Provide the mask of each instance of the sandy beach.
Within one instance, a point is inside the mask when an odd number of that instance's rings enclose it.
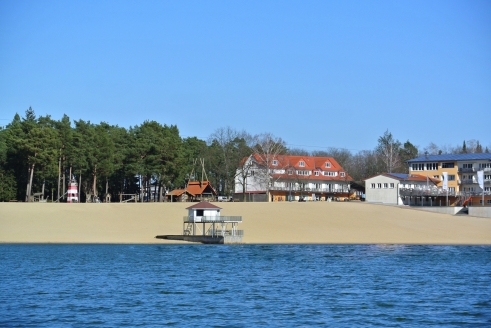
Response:
[[[463,216],[455,216],[399,207],[369,204],[358,202],[342,203],[315,202],[309,203],[285,202],[283,203],[213,203],[222,208],[222,215],[241,215],[244,221],[239,226],[245,233],[243,241],[248,244],[288,243],[353,244],[458,244],[491,245],[491,219]],[[174,234],[182,234],[182,217],[188,214],[185,209],[192,203],[100,204],[4,203],[0,203],[0,243],[131,243],[166,244],[183,242],[169,241],[153,238],[157,235]]]

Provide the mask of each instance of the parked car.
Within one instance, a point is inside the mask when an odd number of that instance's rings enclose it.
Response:
[[[226,202],[233,201],[233,198],[232,197],[222,196],[218,196],[218,201],[221,202]]]

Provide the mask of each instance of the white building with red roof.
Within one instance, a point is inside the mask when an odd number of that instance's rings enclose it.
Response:
[[[333,157],[298,156],[290,155],[277,155],[267,158],[259,154],[254,154],[242,160],[242,165],[237,171],[235,182],[235,196],[241,200],[244,195],[246,199],[250,199],[250,195],[264,195],[265,201],[311,200],[326,200],[334,198],[346,198],[350,193],[350,184],[353,180]]]

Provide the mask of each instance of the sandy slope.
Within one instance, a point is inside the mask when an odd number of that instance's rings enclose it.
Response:
[[[316,202],[312,203],[284,202],[282,203],[214,203],[223,208],[222,215],[241,215],[244,222],[238,226],[245,231],[244,243],[397,243],[420,244],[484,244],[491,245],[491,219],[446,215],[405,208],[369,204],[357,202],[343,203]],[[162,234],[182,234],[182,217],[188,214],[185,208],[192,205],[191,203],[110,204],[60,204],[38,203],[0,203],[0,243],[170,243],[153,237]]]

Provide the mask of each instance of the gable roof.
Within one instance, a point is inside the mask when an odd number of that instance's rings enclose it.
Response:
[[[470,154],[449,154],[420,156],[406,161],[408,163],[418,162],[439,161],[455,161],[478,160],[491,160],[491,153],[472,153]]]
[[[185,209],[221,209],[221,208],[208,202],[204,201],[202,202],[200,202]]]
[[[167,193],[168,196],[180,196],[184,193],[186,193],[192,196],[196,196],[195,195],[184,189],[175,189]]]
[[[211,193],[215,195],[217,194],[216,192],[209,181],[190,181],[187,186],[186,191],[194,195],[200,195],[204,193],[206,191]]]
[[[262,155],[256,153],[251,155],[259,165],[264,165],[269,164],[269,169],[283,169],[288,170],[288,169],[317,171],[322,172],[344,172],[347,177],[333,176],[325,176],[319,173],[319,176],[315,176],[313,172],[309,179],[316,180],[346,180],[350,181],[353,180],[349,175],[333,157],[302,156],[292,155],[278,155],[274,156],[272,155],[268,158],[266,158]],[[291,179],[293,177],[285,172],[285,174],[272,174],[276,177],[282,177]],[[273,165],[273,160],[278,161],[277,165]],[[299,166],[300,162],[304,162],[304,166]],[[325,163],[330,163],[329,167],[325,167]]]

